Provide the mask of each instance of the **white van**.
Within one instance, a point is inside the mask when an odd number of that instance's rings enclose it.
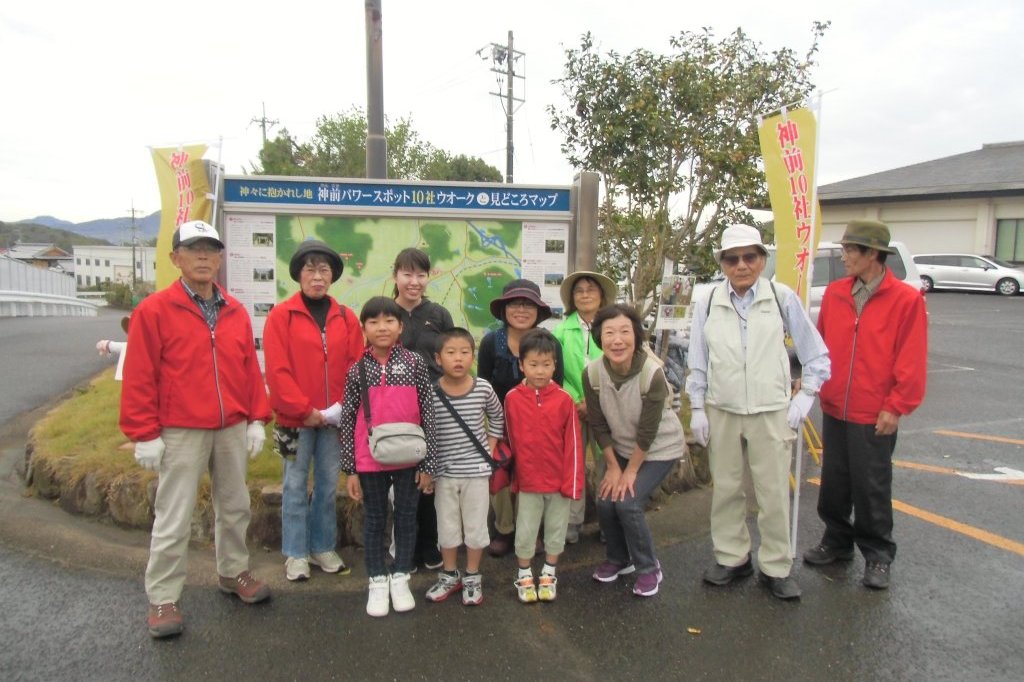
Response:
[[[816,323],[825,289],[831,282],[846,276],[846,271],[842,261],[842,245],[834,242],[819,242],[813,268],[809,313],[812,321]],[[886,264],[896,278],[902,280],[923,294],[926,290],[919,274],[918,269],[905,244],[894,240],[890,244],[897,252],[888,254]],[[722,281],[723,276],[720,272],[711,282],[695,285],[692,299],[693,303],[687,313],[687,319],[692,321],[693,311],[700,305],[706,306],[711,289]],[[768,257],[763,276],[774,280],[776,265],[776,245],[766,245]],[[679,334],[685,338],[684,344],[688,346],[688,330]]]
[[[1010,263],[992,257],[958,253],[917,254],[913,258],[919,269],[926,289],[949,289],[995,291],[1003,295],[1012,296],[1018,294],[1024,287],[1024,271]]]

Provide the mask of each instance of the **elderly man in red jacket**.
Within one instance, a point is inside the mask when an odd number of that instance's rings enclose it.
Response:
[[[132,314],[124,372],[120,419],[121,430],[135,443],[135,458],[142,467],[159,472],[145,585],[150,604],[146,624],[152,637],[174,636],[184,629],[179,600],[184,585],[190,528],[201,475],[209,469],[212,480],[216,556],[220,589],[252,604],[269,598],[269,588],[250,575],[246,534],[250,518],[250,502],[246,479],[247,460],[262,451],[270,409],[257,357],[249,315],[241,303],[221,290],[214,282],[221,264],[224,245],[214,228],[201,220],[182,224],[173,236],[171,260],[181,273],[180,280],[143,300]]]
[[[826,527],[820,544],[804,553],[804,561],[815,566],[852,560],[856,543],[867,561],[862,583],[872,589],[887,589],[897,546],[892,538],[892,461],[899,419],[915,410],[924,399],[927,361],[927,321],[925,303],[919,291],[896,278],[885,264],[887,254],[895,252],[889,245],[890,233],[886,224],[871,220],[850,221],[842,238],[844,263],[848,276],[830,284],[824,295],[817,324],[831,356],[832,376],[821,388],[820,399],[823,415],[823,459],[818,512]]]

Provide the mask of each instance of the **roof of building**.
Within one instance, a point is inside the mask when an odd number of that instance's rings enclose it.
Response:
[[[1024,141],[983,144],[981,149],[825,185],[819,187],[819,200],[824,203],[889,200],[915,198],[926,199],[1017,194],[1024,194]]]
[[[62,260],[71,259],[73,255],[51,243],[23,243],[19,242],[7,249],[6,254],[10,257],[19,260]]]

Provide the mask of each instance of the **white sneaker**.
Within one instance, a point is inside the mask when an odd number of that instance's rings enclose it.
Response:
[[[388,616],[390,606],[389,597],[389,580],[387,575],[383,575],[370,578],[368,588],[367,614],[376,617]]]
[[[409,587],[410,573],[393,573],[390,579],[390,594],[392,603],[396,612],[404,612],[409,611],[415,608],[415,600]]]
[[[326,573],[340,573],[343,575],[350,573],[350,571],[336,551],[329,551],[327,552],[310,554],[309,563],[319,567]]]
[[[310,567],[308,557],[288,557],[285,562],[286,574],[286,578],[290,581],[296,581],[310,579]]]

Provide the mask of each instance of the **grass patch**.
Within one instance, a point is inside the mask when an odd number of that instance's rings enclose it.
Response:
[[[85,387],[77,390],[73,396],[50,411],[33,429],[35,444],[34,457],[43,461],[68,484],[73,486],[88,474],[94,472],[99,481],[109,481],[121,474],[139,469],[132,450],[119,427],[121,383],[114,380],[114,368],[109,368],[96,377]],[[263,450],[249,465],[247,478],[250,484],[263,485],[280,482],[282,471],[281,459],[274,451],[269,425],[268,437]],[[153,478],[157,475],[152,472],[144,472]]]

